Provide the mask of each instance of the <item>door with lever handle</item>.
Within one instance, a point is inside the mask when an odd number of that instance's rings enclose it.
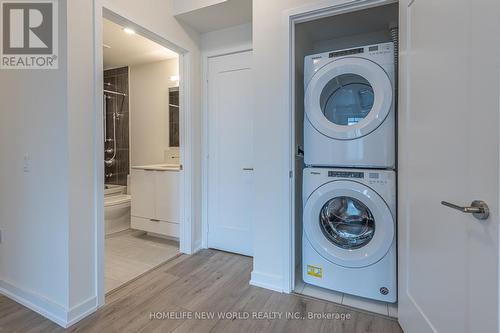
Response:
[[[464,206],[466,207],[456,205],[445,201],[441,201],[441,204],[445,206],[453,209],[458,210],[464,213],[472,213],[474,217],[480,220],[484,220],[488,219],[489,215],[489,208],[487,204],[483,201],[479,200],[476,200],[472,202],[470,206]]]

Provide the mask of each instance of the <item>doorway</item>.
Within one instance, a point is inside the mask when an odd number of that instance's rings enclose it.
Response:
[[[289,13],[289,77],[291,82],[289,94],[290,116],[290,167],[293,171],[290,178],[290,229],[284,232],[290,235],[287,251],[290,255],[287,264],[290,291],[331,301],[392,317],[397,317],[396,231],[397,227],[396,217],[395,134],[395,113],[392,90],[395,86],[386,73],[391,71],[389,67],[380,71],[380,78],[386,78],[384,82],[368,77],[368,72],[375,74],[383,67],[359,71],[357,62],[374,52],[387,55],[387,63],[394,69],[397,64],[393,50],[397,43],[398,3],[393,1],[367,1],[354,4],[312,8]],[[361,252],[366,253],[365,259],[377,253],[360,244],[356,248],[348,249],[336,237],[343,238],[348,232],[332,235],[328,228],[322,228],[322,223],[332,217],[332,221],[352,221],[347,209],[341,215],[342,207],[351,207],[350,212],[374,211],[363,198],[350,199],[352,194],[340,194],[329,188],[333,183],[341,185],[343,190],[351,191],[364,182],[365,174],[369,177],[383,178],[385,187],[370,184],[382,199],[385,212],[378,217],[368,213],[363,221],[371,221],[363,231],[375,230],[388,238],[381,241],[383,256],[377,259],[377,264],[388,264],[370,277],[375,285],[357,284],[354,277],[366,276],[365,267],[379,270],[379,266],[370,264],[346,270],[342,267],[354,267],[354,255]],[[387,114],[376,119],[391,127],[385,137],[393,138],[377,145],[377,150],[354,145],[348,148],[343,145],[356,136],[342,137],[353,133],[352,129],[363,120],[365,125],[374,126],[381,132],[388,128],[378,124],[372,123],[368,113],[374,114],[373,101],[377,91],[386,93],[389,97],[379,96],[375,100],[389,102],[380,106]],[[343,87],[349,86],[349,93],[341,97],[340,118],[335,118],[332,113],[322,111],[337,98],[330,91],[341,92],[337,85],[343,81]],[[377,158],[382,157],[384,161],[383,172],[373,172],[381,165],[364,152],[360,156],[351,153],[362,151],[377,151]],[[358,104],[343,99],[346,95],[359,96]],[[349,58],[353,60],[347,72],[343,72],[344,60]],[[339,69],[339,75],[329,72],[331,61],[335,61],[335,70]],[[353,114],[355,104],[369,112]],[[329,259],[320,253],[320,249],[327,249],[333,254]],[[350,262],[339,263],[336,259],[343,258],[348,253]],[[328,212],[330,217],[321,216],[315,205],[320,205],[322,214]],[[318,86],[315,80],[320,77],[325,86]],[[333,81],[325,75],[330,73],[337,78]],[[315,118],[317,110],[322,110],[320,119]],[[338,153],[345,148],[346,155]]]
[[[127,19],[103,7],[101,25],[96,28],[97,57],[96,78],[96,100],[101,102],[101,119],[98,111],[96,119],[96,168],[101,171],[102,178],[96,180],[97,203],[97,220],[102,222],[97,228],[97,260],[96,275],[100,305],[104,305],[104,295],[132,281],[147,272],[181,253],[191,254],[191,210],[190,191],[191,177],[190,152],[189,109],[190,90],[186,88],[191,62],[189,54],[183,49]]]

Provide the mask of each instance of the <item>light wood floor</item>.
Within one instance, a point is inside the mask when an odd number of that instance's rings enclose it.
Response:
[[[142,231],[129,229],[124,231],[106,236],[105,243],[105,291],[109,292],[113,290],[156,267],[161,264],[178,255],[179,251],[179,243],[175,241],[157,237],[149,236],[146,232]]]
[[[351,333],[358,332],[403,333],[396,321],[379,315],[360,312],[343,306],[293,294],[283,294],[248,285],[252,264],[251,258],[213,250],[203,250],[195,255],[178,257],[109,294],[106,299],[107,304],[97,312],[67,330],[61,328],[31,311],[0,295],[0,332],[48,332],[52,333],[65,332],[208,332],[320,332]],[[317,315],[336,313],[351,316],[348,320],[323,319],[311,320],[258,319],[226,320],[217,318],[217,312],[238,311],[243,317],[246,313],[257,316],[260,310],[261,314],[293,312],[303,316],[313,313]],[[182,318],[172,319],[151,319],[151,313],[194,315],[196,311],[216,314],[214,319],[198,320]]]

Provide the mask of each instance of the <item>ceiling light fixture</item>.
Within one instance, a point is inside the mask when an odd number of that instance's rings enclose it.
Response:
[[[131,29],[133,28],[126,27],[122,29],[124,30],[123,31],[127,34],[131,34],[129,35],[135,34],[135,30]]]

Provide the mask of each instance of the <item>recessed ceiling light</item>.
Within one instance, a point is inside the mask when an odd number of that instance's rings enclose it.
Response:
[[[125,27],[127,28],[123,28],[123,31],[127,34],[135,34],[135,30],[134,30],[131,28]]]

